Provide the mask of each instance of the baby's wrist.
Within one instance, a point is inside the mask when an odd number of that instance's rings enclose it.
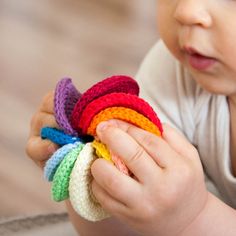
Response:
[[[213,235],[217,236],[226,235],[228,236],[235,235],[236,230],[235,221],[236,217],[236,213],[234,209],[230,207],[223,202],[212,194],[208,192],[208,195],[206,203],[203,209],[202,210],[195,219],[180,235],[181,236],[192,235],[190,236],[209,235]]]
[[[192,222],[181,232],[179,236],[185,236],[190,235],[192,236],[205,235],[205,228],[209,226],[209,220],[210,220],[212,216],[211,211],[210,209],[212,208],[213,196],[210,192],[207,192],[207,195],[205,203],[200,211],[196,216]]]

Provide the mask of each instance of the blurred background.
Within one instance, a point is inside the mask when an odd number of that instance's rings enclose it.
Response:
[[[114,74],[125,74],[134,76],[143,58],[152,45],[157,41],[158,37],[156,22],[156,0],[130,0],[126,1],[116,0],[0,0],[0,106],[1,110],[0,117],[0,219],[4,218],[63,212],[64,208],[62,204],[52,202],[50,196],[50,187],[42,177],[42,172],[32,161],[27,158],[24,150],[29,130],[30,118],[37,108],[43,96],[47,91],[52,90],[59,79],[63,77],[71,77],[78,88],[83,92],[96,82]]]

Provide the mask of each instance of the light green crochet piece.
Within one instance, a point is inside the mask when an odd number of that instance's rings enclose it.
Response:
[[[79,144],[76,148],[72,149],[65,157],[57,169],[53,179],[51,191],[52,191],[52,196],[53,200],[58,201],[56,202],[62,201],[68,198],[69,197],[69,193],[68,189],[69,187],[70,175],[73,168],[76,160],[80,152],[83,148],[85,144]]]

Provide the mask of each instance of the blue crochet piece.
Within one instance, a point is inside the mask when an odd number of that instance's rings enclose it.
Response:
[[[48,139],[57,144],[60,146],[66,145],[66,144],[78,142],[82,142],[81,138],[72,136],[65,133],[61,130],[54,128],[49,127],[45,127],[41,129],[41,138],[44,139]]]
[[[80,142],[75,142],[77,143],[69,144],[65,145],[57,150],[46,163],[44,169],[44,176],[48,181],[52,181],[55,173],[57,169],[61,162],[64,158],[71,150],[75,148],[82,143]]]

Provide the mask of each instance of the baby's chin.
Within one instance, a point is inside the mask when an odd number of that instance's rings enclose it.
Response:
[[[212,94],[222,95],[227,96],[229,96],[233,94],[236,94],[236,82],[233,84],[232,82],[226,81],[226,79],[222,77],[213,75],[214,74],[199,73],[201,72],[190,70],[192,69],[187,68],[188,71],[191,79],[192,79],[202,88],[208,92]]]

